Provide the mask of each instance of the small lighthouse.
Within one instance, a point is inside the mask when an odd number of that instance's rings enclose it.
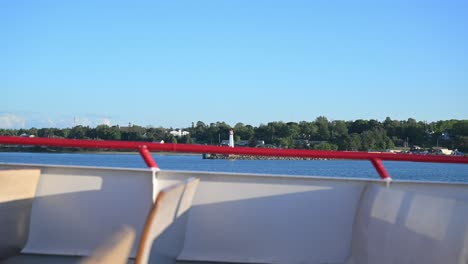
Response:
[[[229,143],[229,147],[232,147],[233,149],[234,145],[234,130],[232,129],[230,130]]]

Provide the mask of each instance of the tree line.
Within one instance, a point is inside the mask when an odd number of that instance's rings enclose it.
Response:
[[[288,122],[277,121],[255,126],[238,123],[232,127],[224,122],[219,122],[207,124],[201,121],[191,124],[193,126],[179,129],[190,132],[187,136],[176,137],[169,133],[174,128],[131,126],[127,127],[100,125],[95,127],[83,126],[77,126],[70,128],[62,128],[0,129],[0,135],[18,136],[23,135],[33,135],[39,137],[52,137],[76,139],[91,139],[114,140],[143,141],[177,143],[219,145],[224,140],[228,139],[230,129],[234,129],[236,143],[242,142],[251,147],[269,147],[330,150],[366,151],[392,149],[396,147],[410,147],[416,145],[425,148],[439,146],[464,151],[468,151],[468,120],[443,120],[429,123],[411,118],[407,120],[393,120],[388,117],[382,122],[375,120],[365,120],[361,119],[352,121],[330,120],[323,116],[319,116],[314,121]]]

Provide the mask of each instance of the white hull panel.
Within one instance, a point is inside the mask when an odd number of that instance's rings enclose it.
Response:
[[[136,228],[138,241],[155,193],[160,189],[195,176],[201,179],[189,215],[183,251],[177,256],[180,260],[255,263],[363,263],[439,263],[466,263],[468,256],[468,184],[409,182],[393,182],[388,190],[383,181],[375,180],[327,178],[323,177],[296,177],[272,175],[162,171],[158,173],[154,192],[151,171],[136,169],[95,168],[77,167],[20,165],[20,167],[39,167],[42,173],[32,211],[31,227],[28,243],[23,252],[30,253],[72,255],[88,255],[102,240],[124,224]],[[14,165],[0,164],[0,169],[18,167]],[[131,256],[135,256],[135,245]]]

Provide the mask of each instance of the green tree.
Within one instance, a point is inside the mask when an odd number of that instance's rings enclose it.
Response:
[[[312,122],[302,121],[299,123],[300,131],[301,135],[303,139],[310,139],[317,138],[318,136],[318,128],[315,123]]]
[[[186,144],[193,144],[194,143],[190,135],[190,134],[186,136]]]
[[[348,135],[348,129],[346,123],[343,121],[333,121],[331,126],[333,137],[338,138],[343,137]]]
[[[319,150],[336,150],[338,149],[337,145],[329,143],[325,143],[327,142],[319,144],[313,146],[314,149]]]
[[[85,138],[92,139],[96,139],[97,137],[97,133],[95,128],[91,128],[88,126],[84,127],[85,129]]]
[[[378,129],[383,128],[382,122],[381,124],[379,121],[372,119],[370,121],[369,119],[367,126],[367,130]]]
[[[121,138],[122,140],[133,141],[147,141],[152,140],[152,138],[147,136],[147,134],[145,137],[146,132],[146,128],[137,125],[133,125],[126,130],[125,131],[121,131]]]
[[[369,122],[366,120],[358,119],[351,123],[349,127],[349,133],[355,133],[360,134],[369,129]]]
[[[111,140],[121,140],[121,132],[119,126],[112,126],[111,128],[110,126],[108,137]]]
[[[42,137],[51,138],[55,136],[54,131],[55,133],[55,129],[53,128],[42,128],[37,131],[39,137]]]
[[[374,137],[374,133],[371,131],[365,131],[359,135],[361,135],[361,150],[367,151],[376,149],[376,141]]]
[[[258,141],[256,137],[255,136],[251,136],[253,137],[249,138],[248,142],[248,146],[251,147],[256,147],[257,145],[257,141]]]
[[[361,138],[360,134],[354,133],[346,137],[344,141],[344,149],[346,150],[357,151],[362,149]]]
[[[146,129],[147,136],[153,141],[160,142],[158,141],[164,140],[166,132],[166,129],[165,129],[161,127],[153,128],[155,127],[150,127]]]
[[[318,134],[319,140],[323,140],[325,141],[329,139],[330,137],[329,123],[326,117],[322,116],[320,116],[316,118],[315,123],[317,125],[318,129]]]
[[[268,136],[268,128],[266,125],[262,124],[260,124],[259,127],[255,128],[254,131],[255,132],[254,137],[257,140],[264,140],[267,144],[271,144],[272,143],[269,137]]]
[[[452,129],[452,133],[455,135],[464,136],[468,136],[468,120],[460,120],[462,121],[457,121],[457,122],[453,124]]]
[[[207,139],[209,144],[213,144],[217,145],[220,144],[221,138],[221,133],[218,126],[214,123],[211,123],[209,127],[207,129]],[[224,133],[223,135],[222,134],[223,138],[225,137]]]
[[[0,135],[5,136],[16,136],[17,132],[16,134],[16,130],[12,129],[0,129]]]
[[[103,124],[96,127],[96,135],[98,139],[109,140],[110,138],[110,129],[108,125]]]
[[[286,124],[288,129],[288,134],[287,136],[292,138],[293,139],[297,139],[302,138],[301,135],[301,129],[299,125],[297,123],[293,122],[289,122]]]
[[[120,130],[118,126],[114,126],[110,127],[107,125],[99,125],[94,129],[95,137],[99,139],[108,140],[120,140],[121,138],[121,134]]]
[[[180,139],[176,141],[179,143],[190,144],[193,144],[193,141],[190,135],[190,134],[183,136],[179,138]],[[171,141],[173,141],[172,139],[171,137]]]
[[[57,129],[57,132],[55,133],[58,137],[67,138],[68,138],[69,135],[71,130],[70,128],[66,128],[62,129]]]
[[[28,128],[27,132],[29,135],[33,135],[37,137],[38,135],[38,129],[34,127],[29,129]]]
[[[208,127],[204,122],[200,121],[198,121],[195,126],[192,130],[192,135],[194,139],[198,142],[202,143],[206,143],[209,142],[208,131]]]
[[[172,134],[168,133],[165,136],[165,137],[164,141],[170,143],[177,143],[177,140]]]
[[[277,139],[277,140],[276,144],[283,148],[291,148],[293,145],[293,139],[292,141],[291,137],[283,137],[285,138],[281,138]]]
[[[72,128],[69,133],[68,138],[79,139],[84,139],[85,137],[86,130],[83,126],[79,125]]]
[[[238,140],[244,139],[242,140],[247,140],[251,138],[254,134],[254,130],[252,126],[248,125],[247,126],[242,123],[237,123],[234,127],[234,131],[235,135],[240,137],[241,138]]]

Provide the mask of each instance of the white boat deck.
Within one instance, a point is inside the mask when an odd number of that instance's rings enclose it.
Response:
[[[146,217],[152,205],[153,197],[161,189],[195,176],[201,179],[189,213],[180,216],[187,220],[182,250],[176,253],[173,249],[172,235],[180,230],[177,224],[172,225],[153,242],[156,251],[168,257],[156,263],[324,263],[362,263],[468,263],[468,184],[452,183],[393,182],[388,189],[380,180],[350,179],[240,174],[160,171],[155,181],[148,170],[56,166],[0,164],[0,169],[29,168],[40,168],[41,175],[33,201],[27,243],[22,250],[23,255],[11,258],[1,263],[78,263],[80,259],[66,256],[89,256],[102,240],[123,224],[131,226],[137,231],[137,238],[129,257],[134,258]]]

